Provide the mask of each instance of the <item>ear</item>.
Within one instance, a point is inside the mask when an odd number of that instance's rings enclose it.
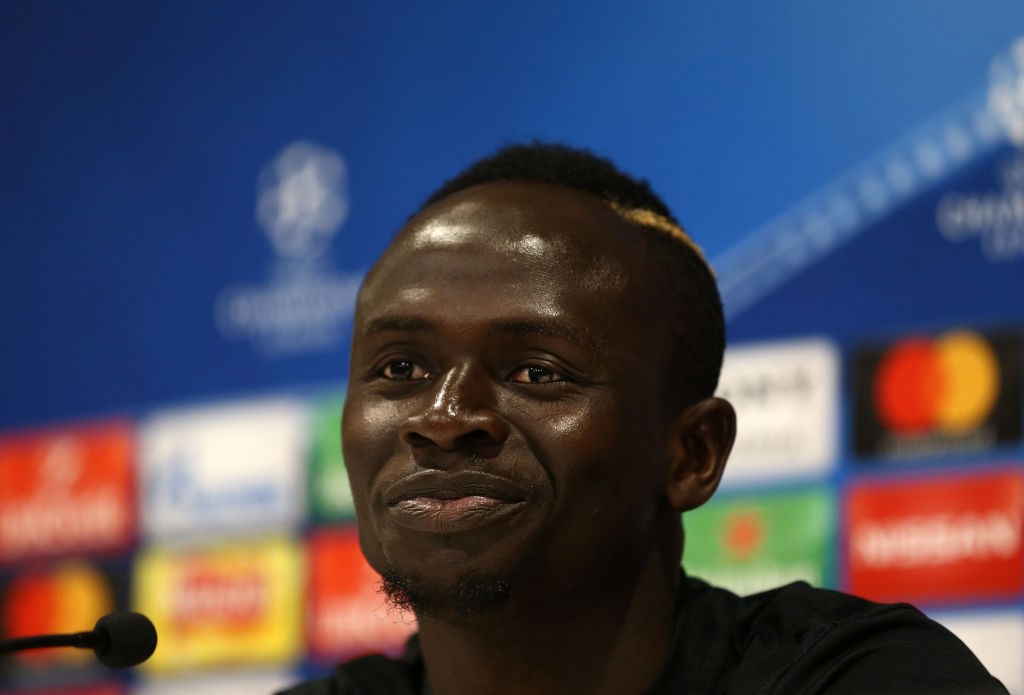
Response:
[[[728,401],[715,397],[700,401],[690,406],[677,415],[670,425],[669,448],[670,458],[665,490],[666,497],[673,509],[681,513],[698,507],[707,501],[718,487],[736,435],[736,417],[734,409]]]

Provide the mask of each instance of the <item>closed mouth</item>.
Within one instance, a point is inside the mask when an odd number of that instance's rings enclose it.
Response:
[[[385,498],[391,516],[397,524],[414,531],[439,534],[449,534],[473,530],[508,518],[527,506],[527,495],[521,487],[508,480],[489,473],[470,471],[451,473],[432,470],[417,473],[402,479],[387,488]]]
[[[505,478],[489,473],[477,471],[464,471],[453,473],[434,470],[426,470],[405,477],[390,485],[385,491],[384,497],[389,507],[405,500],[420,498],[426,498],[444,501],[477,496],[507,502],[521,502],[527,498],[526,491],[520,486]]]

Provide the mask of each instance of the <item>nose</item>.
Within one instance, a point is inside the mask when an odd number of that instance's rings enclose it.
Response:
[[[415,448],[434,446],[447,451],[470,449],[474,453],[483,453],[479,450],[497,446],[504,442],[509,433],[508,423],[494,408],[495,397],[493,384],[487,375],[467,367],[460,369],[452,369],[437,380],[432,399],[425,408],[409,417],[400,427],[400,436],[403,441]]]

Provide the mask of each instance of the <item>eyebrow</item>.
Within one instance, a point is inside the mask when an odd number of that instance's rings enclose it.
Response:
[[[592,333],[580,327],[573,326],[563,323],[547,323],[531,321],[510,321],[496,324],[492,330],[501,333],[518,337],[536,335],[564,340],[570,342],[579,343],[596,346],[603,344]]]
[[[501,321],[490,327],[490,332],[516,337],[543,336],[591,346],[603,346],[605,342],[600,340],[589,331],[582,328],[561,323],[552,323],[527,320]],[[437,328],[435,323],[418,317],[404,316],[383,316],[372,319],[367,325],[365,333],[370,334],[392,332],[409,332],[418,333],[429,332]]]
[[[419,318],[402,316],[384,316],[372,319],[368,324],[365,330],[366,334],[389,332],[423,332],[428,331],[434,328],[434,323]]]

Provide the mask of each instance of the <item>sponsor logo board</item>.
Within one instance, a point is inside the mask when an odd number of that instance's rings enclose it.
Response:
[[[307,407],[296,400],[280,399],[207,406],[159,413],[145,420],[140,427],[140,454],[143,483],[142,525],[148,538],[171,542],[197,536],[246,534],[292,528],[301,523],[304,514],[305,462],[307,451]]]
[[[314,417],[309,495],[311,512],[314,519],[323,522],[346,521],[355,519],[354,504],[341,448],[341,438],[340,425],[344,396],[340,395],[320,399],[314,409]]]
[[[688,573],[744,596],[801,579],[817,586],[829,586],[832,579],[832,551],[835,535],[834,497],[824,486],[809,489],[734,497],[721,497],[713,499],[703,507],[683,515],[686,534],[684,565]]]
[[[254,673],[248,670],[228,673],[220,673],[199,677],[157,679],[151,678],[135,687],[134,694],[139,695],[246,695],[275,693],[297,683],[301,677],[286,672]]]
[[[128,692],[123,685],[115,682],[95,683],[87,685],[76,685],[64,684],[52,687],[11,690],[0,689],[0,695],[127,695]]]
[[[134,593],[136,608],[150,617],[159,633],[159,645],[154,655],[143,667],[159,672],[215,665],[246,664],[268,665],[288,661],[297,655],[301,646],[302,557],[299,547],[288,540],[276,539],[257,543],[236,544],[198,550],[148,549],[137,558]]]
[[[134,447],[130,424],[122,421],[110,421],[41,432],[9,435],[0,439],[0,564],[35,557],[71,554],[109,553],[126,549],[134,539],[136,528],[135,508]]]
[[[1019,609],[1005,612],[937,612],[929,615],[952,632],[966,644],[993,676],[1000,680],[1010,693],[1024,693],[1024,660],[1020,659],[1024,651],[1024,614]]]
[[[309,547],[310,616],[308,641],[310,650],[316,658],[333,660],[371,652],[398,654],[408,638],[416,629],[414,616],[390,607],[379,590],[380,577],[368,564],[362,554],[355,529],[320,530],[310,538]]]
[[[736,409],[739,424],[736,441],[723,480],[723,485],[792,476],[822,475],[834,465],[837,452],[838,354],[833,345],[821,338],[730,347],[727,351],[717,394],[730,401]]]
[[[1024,473],[1014,470],[972,474],[956,474],[896,481],[859,481],[848,489],[845,507],[847,589],[872,600],[933,603],[969,601],[1019,596],[1024,589]]]
[[[20,637],[33,635],[74,633],[91,629],[99,618],[124,606],[126,578],[123,565],[69,559],[44,563],[34,563],[0,577],[0,638]],[[19,671],[49,672],[56,666],[62,669],[95,666],[95,659],[91,652],[74,649],[33,650],[20,653],[11,659]]]
[[[980,451],[1020,441],[1022,432],[1022,339],[1017,332],[983,332],[966,329],[954,329],[935,335],[908,335],[888,343],[863,348],[855,355],[853,367],[853,442],[856,453],[863,456],[911,457],[947,453]]]

